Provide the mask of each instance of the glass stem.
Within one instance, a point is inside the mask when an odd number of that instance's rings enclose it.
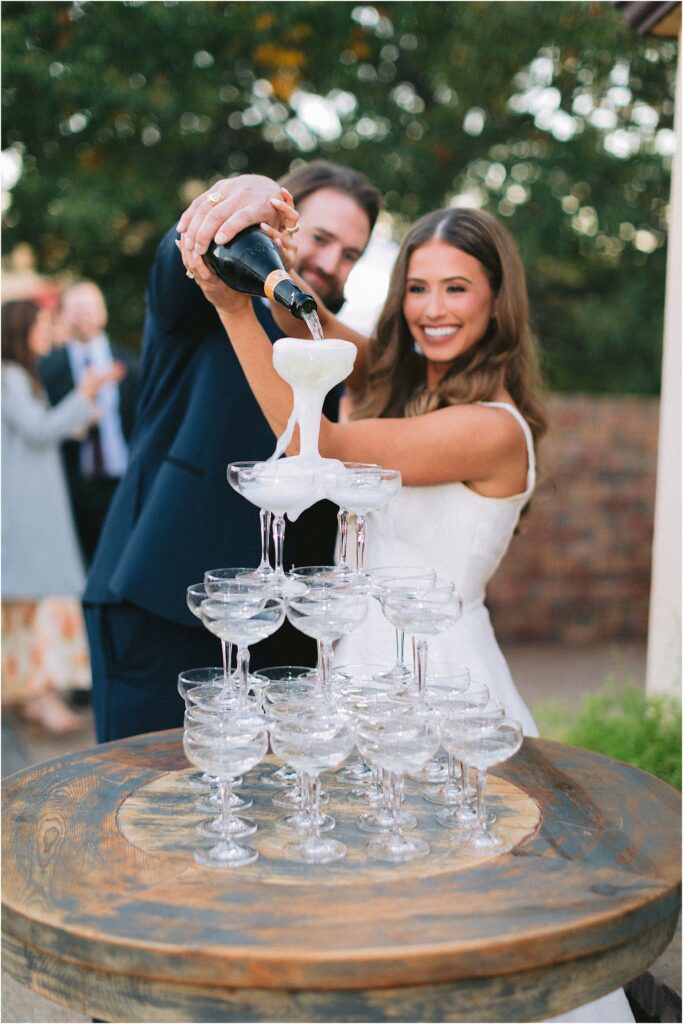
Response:
[[[250,654],[248,647],[237,647],[237,673],[239,684],[239,702],[242,707],[246,702],[248,691],[249,668]]]
[[[339,571],[347,572],[349,567],[347,561],[348,538],[349,512],[340,507],[337,516],[340,543],[339,552]]]
[[[463,803],[469,803],[470,797],[471,782],[470,779],[470,769],[468,764],[461,761],[460,763],[461,779],[461,785],[463,793]]]
[[[220,817],[221,834],[224,841],[232,845],[232,841],[230,832],[231,810],[231,779],[222,777],[219,782],[220,808],[221,806]]]
[[[447,772],[447,787],[456,787],[456,761],[454,755],[448,751],[447,756],[448,769]]]
[[[417,640],[416,651],[416,668],[418,696],[423,699],[426,686],[427,670],[428,642],[425,638]]]
[[[486,817],[485,808],[487,780],[487,771],[477,769],[477,815],[476,828],[479,833],[486,832]]]
[[[313,776],[306,776],[310,795],[311,827],[311,837],[316,841],[320,841],[320,779],[318,775]]]
[[[366,517],[362,514],[356,513],[356,564],[357,572],[362,572],[364,567],[365,550],[366,542]]]
[[[396,638],[397,668],[406,669],[404,658],[405,638],[405,634],[403,631],[396,629]]]
[[[333,654],[333,650],[332,643],[328,641],[319,641],[320,667],[322,685],[323,697],[327,699],[331,698],[331,662]]]
[[[260,509],[259,515],[260,519],[261,543],[261,560],[259,569],[263,570],[271,568],[269,554],[272,513],[265,509]]]
[[[392,818],[392,833],[395,838],[400,839],[401,837],[400,818],[404,784],[402,776],[392,771],[389,776],[389,789],[390,807]]]
[[[231,651],[229,657],[228,650],[229,646],[232,647],[226,641],[221,639],[221,646],[223,670],[223,681],[224,689],[228,687],[230,673]]]
[[[284,577],[283,560],[284,539],[285,529],[285,521],[284,516],[276,515],[273,516],[273,533],[275,564],[275,573],[280,577]]]

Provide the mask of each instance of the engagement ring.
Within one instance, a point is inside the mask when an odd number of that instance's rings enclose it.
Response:
[[[192,280],[194,280],[194,274],[193,274],[188,270],[186,270],[186,276]]]
[[[296,225],[292,227],[288,227],[284,229],[284,232],[290,235],[292,235],[296,233],[299,229],[299,225],[297,223]]]
[[[213,206],[217,205],[219,203],[223,200],[224,196],[219,192],[214,192],[209,194],[207,198],[208,202]]]

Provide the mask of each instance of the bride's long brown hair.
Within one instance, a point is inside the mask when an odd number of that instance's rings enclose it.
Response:
[[[501,388],[505,388],[530,427],[536,446],[548,427],[540,396],[541,380],[537,343],[528,323],[528,303],[524,270],[514,241],[505,228],[491,215],[483,211],[461,208],[436,210],[420,218],[405,236],[394,267],[386,301],[371,345],[366,385],[354,408],[352,419],[411,416],[452,405],[494,400]],[[403,314],[403,305],[409,261],[414,250],[432,241],[444,242],[476,258],[483,266],[496,299],[496,314],[480,341],[456,359],[433,393],[426,390],[426,361],[416,347]]]

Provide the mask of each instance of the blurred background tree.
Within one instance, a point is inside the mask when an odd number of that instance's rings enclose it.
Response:
[[[252,170],[278,177],[295,162],[323,156],[362,169],[382,190],[396,238],[416,216],[441,205],[466,203],[489,209],[508,225],[520,245],[528,273],[535,323],[546,353],[548,382],[557,390],[657,393],[659,378],[676,50],[674,42],[637,38],[611,3],[479,2],[358,4],[342,2],[63,2],[3,3],[3,166],[11,186],[3,195],[5,254],[22,242],[31,244],[40,273],[85,275],[99,281],[109,300],[113,337],[134,347],[140,342],[146,277],[158,239],[194,195],[219,177]]]

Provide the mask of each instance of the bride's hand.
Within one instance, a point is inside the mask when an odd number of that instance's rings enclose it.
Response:
[[[201,256],[185,248],[180,240],[175,242],[178,249],[187,274],[203,292],[207,300],[216,307],[219,313],[223,312],[233,315],[239,315],[251,306],[251,297],[244,293],[233,290],[211,271]]]
[[[298,224],[299,214],[294,207],[293,199],[287,188],[281,188],[282,198],[271,198],[270,202],[276,212],[280,215],[282,226],[278,229],[265,222],[259,223],[260,230],[269,237],[277,246],[286,269],[289,273],[293,268],[297,251],[295,235],[299,228]]]

